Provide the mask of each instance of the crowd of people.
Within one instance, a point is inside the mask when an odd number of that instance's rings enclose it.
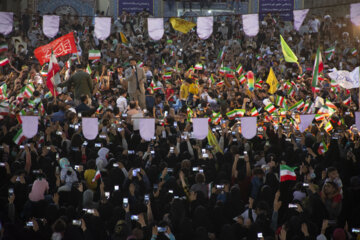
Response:
[[[212,37],[201,41],[193,30],[186,34],[175,31],[166,21],[164,37],[159,42],[148,38],[146,12],[131,15],[124,12],[119,18],[112,21],[112,35],[102,42],[95,38],[92,18],[62,16],[58,37],[74,30],[80,57],[65,56],[59,57],[61,82],[57,87],[58,95],[49,93],[46,84],[46,66],[40,66],[33,54],[34,49],[51,41],[41,32],[41,17],[37,15],[15,16],[14,30],[9,36],[0,36],[0,44],[7,44],[7,49],[0,54],[9,58],[9,64],[0,67],[1,101],[0,220],[0,239],[84,239],[88,240],[119,239],[213,239],[332,239],[341,240],[358,238],[360,230],[360,150],[358,130],[354,126],[354,116],[359,107],[357,89],[348,90],[335,85],[327,76],[328,69],[334,68],[352,71],[359,63],[359,55],[353,51],[360,43],[348,17],[317,16],[309,15],[298,33],[290,22],[284,22],[276,15],[268,15],[261,21],[259,34],[255,37],[247,37],[242,30],[241,15],[215,17]],[[254,109],[258,114],[258,134],[251,140],[242,137],[239,120],[225,114],[235,109],[244,109],[244,116],[255,116]],[[324,52],[327,48],[335,47],[332,57],[324,57],[324,74],[321,78],[319,89],[314,95],[311,87],[314,59],[318,46]],[[297,113],[317,113],[327,100],[334,104],[334,110],[319,121],[315,120],[303,134],[297,128]],[[38,135],[32,138],[14,142],[21,125],[18,115],[39,115]],[[269,113],[264,107],[270,102],[280,109],[276,99],[280,96],[285,98],[289,107],[304,99],[315,104],[306,109]],[[201,141],[193,138],[191,118],[209,117],[209,137]],[[99,134],[95,140],[87,140],[82,133],[81,121],[82,117],[97,117],[99,121]],[[139,120],[143,117],[156,118],[155,138],[147,142],[139,135]],[[285,62],[280,45],[280,33],[299,58],[299,65]],[[220,69],[235,69],[240,63],[243,68],[242,73],[253,72],[256,80],[256,89],[250,89],[241,72],[221,73]],[[295,167],[296,180],[280,181],[280,165]],[[271,66],[279,82],[276,92],[270,94],[266,81]],[[96,63],[88,60],[88,52],[92,49],[101,50],[101,60]],[[24,96],[24,86],[34,86],[31,92]],[[331,122],[332,130],[324,129],[325,121]],[[344,102],[351,95],[350,102]]]

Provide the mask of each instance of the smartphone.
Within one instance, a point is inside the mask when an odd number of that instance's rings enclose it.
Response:
[[[40,172],[40,170],[33,170],[32,173],[37,174],[41,173]]]
[[[105,139],[106,139],[106,136],[102,134],[98,136],[100,137],[98,138]]]
[[[110,192],[105,192],[105,196],[107,200],[108,199],[110,198]]]
[[[203,173],[205,171],[203,169],[199,169],[199,173]]]
[[[352,228],[352,233],[360,233],[360,228]]]
[[[171,190],[168,190],[168,194],[169,193],[173,194],[173,190],[169,189]]]
[[[193,166],[192,171],[196,172],[199,171],[199,167],[194,167]]]
[[[167,168],[167,172],[169,173],[173,173],[173,168]]]
[[[174,147],[170,147],[170,153],[174,153]]]
[[[114,190],[117,191],[119,190],[119,185],[114,185]]]
[[[72,225],[77,226],[81,226],[81,220],[72,220]]]
[[[61,136],[62,134],[62,132],[60,131],[56,131],[56,135]]]
[[[20,182],[20,177],[18,175],[16,178],[16,182]]]
[[[153,155],[156,153],[154,152],[156,151],[152,150],[149,152]]]
[[[145,205],[147,205],[149,203],[150,199],[149,194],[145,194],[144,199]]]
[[[248,154],[247,151],[244,151],[243,154],[246,155]]]
[[[291,138],[287,138],[285,139],[287,142],[291,142]]]
[[[117,131],[119,132],[123,131],[123,128],[118,128]]]
[[[159,227],[157,228],[158,232],[165,232],[166,231],[166,227]]]
[[[76,131],[78,130],[79,126],[77,125],[75,125],[74,128]]]
[[[123,198],[123,207],[126,208],[128,207],[128,198]]]
[[[135,168],[137,169],[133,169],[132,175],[135,176],[136,176],[139,171],[140,173],[140,168]]]
[[[20,145],[19,147],[20,149],[24,149],[24,145]]]
[[[224,185],[216,185],[216,188],[219,189],[223,189],[224,187]]]
[[[113,163],[113,167],[119,167],[119,164],[117,163]]]
[[[138,215],[131,215],[131,220],[133,220],[138,221],[139,219]]]
[[[307,183],[303,183],[303,187],[309,187],[309,184]]]
[[[263,238],[263,234],[261,233],[257,233],[257,237],[259,238]]]
[[[102,144],[101,146],[101,143],[95,143],[95,147],[97,148],[101,148]]]
[[[0,162],[0,167],[5,167],[5,162]]]
[[[82,114],[80,113],[78,113],[78,117],[81,118],[82,116]]]
[[[177,122],[174,122],[173,125],[175,127],[177,127]]]
[[[288,208],[297,208],[297,205],[295,204],[290,204],[292,203],[288,204]]]
[[[27,223],[26,221],[26,226],[29,227],[33,227],[33,222],[32,221],[28,221]]]
[[[124,113],[123,112],[122,117],[127,117],[127,115],[128,114]]]
[[[87,209],[87,213],[92,214],[94,214],[94,210],[92,209]]]
[[[83,146],[87,146],[88,144],[87,140],[86,142],[85,140],[83,143]]]
[[[165,111],[164,114],[165,119],[166,118],[168,114],[168,111]]]
[[[9,196],[13,195],[14,193],[14,189],[13,188],[9,188],[8,191]]]
[[[158,184],[154,184],[153,187],[154,192],[156,192],[158,189]]]
[[[75,165],[74,168],[75,170],[79,170],[80,168],[80,166],[79,165]]]
[[[56,159],[59,159],[59,153],[56,153]]]
[[[128,150],[128,154],[135,154],[135,151],[133,150]]]

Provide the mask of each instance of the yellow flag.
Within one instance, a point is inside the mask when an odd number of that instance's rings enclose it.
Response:
[[[270,71],[267,79],[266,82],[267,83],[271,86],[270,87],[268,91],[270,94],[274,94],[277,90],[278,86],[278,80],[277,80],[273,70],[274,69],[270,68]]]
[[[121,32],[120,31],[121,42],[125,44],[129,43],[128,42],[128,41],[125,35]]]
[[[208,144],[212,146],[214,151],[216,152],[214,153],[219,152],[223,153],[223,152],[215,136],[211,130],[210,128],[208,131],[207,140],[208,140]]]
[[[186,34],[187,33],[193,28],[197,25],[196,24],[192,22],[184,20],[185,19],[177,18],[170,18],[170,22],[173,28],[176,30]]]

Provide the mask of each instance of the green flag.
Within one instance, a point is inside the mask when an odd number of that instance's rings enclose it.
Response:
[[[298,58],[296,56],[287,44],[281,35],[280,34],[281,45],[283,54],[286,62],[292,62],[296,63],[298,62]]]

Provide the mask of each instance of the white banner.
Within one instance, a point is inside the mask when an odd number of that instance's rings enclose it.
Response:
[[[99,130],[98,123],[98,119],[96,118],[84,118],[83,116],[82,121],[82,132],[85,138],[89,140],[93,140],[97,137]]]
[[[193,126],[193,135],[195,139],[202,140],[207,137],[208,133],[208,118],[192,118]]]
[[[21,116],[22,125],[23,135],[29,139],[33,137],[37,134],[38,130],[38,126],[39,122],[38,121],[39,117],[37,116]]]
[[[256,136],[257,130],[257,117],[242,117],[241,119],[240,117],[241,123],[241,132],[244,138],[249,139],[251,139]]]
[[[359,26],[360,24],[360,3],[355,3],[350,5],[350,14],[351,22],[356,25]]]
[[[43,18],[43,34],[49,38],[54,38],[57,34],[59,30],[60,17],[56,15],[44,15]]]
[[[11,12],[0,12],[0,34],[7,35],[12,32],[13,24],[13,13]]]
[[[357,67],[351,72],[349,72],[345,70],[339,70],[339,71],[335,68],[334,68],[329,71],[333,71],[330,73],[328,73],[329,77],[342,87],[348,89],[354,88],[358,88],[359,86],[359,67]]]
[[[156,40],[156,41],[161,39],[163,37],[164,31],[164,25],[163,18],[148,18],[148,33],[151,39]]]
[[[315,116],[315,114],[311,114],[309,115],[300,115],[300,119],[299,130],[302,134],[305,131],[312,122]]]
[[[143,119],[139,119],[139,128],[140,136],[146,141],[151,141],[151,140],[155,135],[155,119],[141,118]]]
[[[257,35],[259,31],[259,23],[258,14],[245,14],[247,15],[242,15],[243,24],[243,28],[246,35],[252,37]]]
[[[199,37],[199,38],[204,40],[210,37],[213,31],[213,16],[208,16],[210,17],[198,17],[197,20],[197,34]]]
[[[94,33],[95,31],[95,36],[100,40],[104,40],[110,36],[111,26],[111,18],[109,17],[95,17],[95,28]]]
[[[309,9],[305,9],[301,10],[295,10],[293,11],[294,19],[294,26],[295,30],[299,31],[300,28],[309,11]]]

